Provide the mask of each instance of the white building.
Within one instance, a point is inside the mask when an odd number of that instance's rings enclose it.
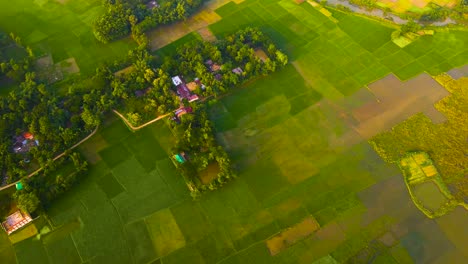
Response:
[[[172,81],[175,86],[179,86],[178,85],[182,84],[182,81],[180,77],[178,76],[174,76],[176,77],[172,77]]]

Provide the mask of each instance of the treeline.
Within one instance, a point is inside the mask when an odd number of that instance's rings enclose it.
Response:
[[[130,53],[128,61],[132,62],[129,73],[111,76],[112,95],[123,101],[121,107],[127,118],[133,125],[139,125],[155,117],[177,109],[181,103],[177,97],[170,76],[182,76],[185,81],[190,82],[197,79],[200,84],[194,92],[203,97],[216,97],[227,92],[231,89],[257,77],[266,75],[287,64],[288,60],[287,56],[277,48],[269,38],[256,28],[246,28],[214,43],[199,41],[191,42],[179,47],[174,57],[165,57],[160,64],[145,50],[139,49]],[[213,71],[207,64],[207,60],[219,66],[219,70]],[[263,61],[256,55],[255,50],[261,50],[266,56]],[[237,68],[242,69],[237,74],[232,70]]]
[[[44,209],[50,206],[52,201],[67,191],[76,183],[80,175],[87,171],[88,164],[81,155],[75,152],[52,163],[36,177],[28,178],[21,180],[22,189],[15,192],[12,197],[16,202],[18,208],[30,213],[34,212],[38,209]],[[58,166],[61,166],[66,169],[54,171]]]
[[[397,15],[405,19],[412,19],[417,20],[422,23],[425,23],[444,20],[449,17],[456,20],[466,23],[468,19],[468,1],[462,0],[455,6],[448,7],[439,5],[431,2],[425,7],[423,11],[418,13],[414,12],[408,11],[404,13],[394,13]],[[385,12],[391,13],[395,11],[388,7],[382,7],[379,5],[377,0],[349,0],[350,3],[355,5],[364,7],[370,9],[381,9]],[[336,6],[342,10],[351,12],[350,9],[341,5]]]
[[[94,23],[94,34],[99,41],[106,43],[128,35],[131,33],[139,44],[140,42],[139,37],[146,31],[159,25],[167,24],[176,21],[185,19],[195,11],[205,0],[172,0],[154,1],[155,5],[151,4],[152,0],[104,0],[105,13],[96,19]]]
[[[13,182],[23,177],[36,168],[46,166],[50,163],[54,157],[72,146],[92,131],[100,124],[104,112],[112,109],[117,102],[112,93],[108,76],[113,74],[106,68],[98,68],[97,72],[94,77],[71,84],[67,87],[66,92],[60,94],[54,89],[36,81],[34,72],[27,72],[23,82],[6,96],[0,97],[0,172],[2,184]],[[38,142],[27,151],[15,153],[13,149],[14,144],[18,141],[17,137],[27,132],[33,135],[33,140]]]
[[[232,179],[236,177],[235,173],[228,155],[222,147],[218,145],[215,139],[211,122],[208,117],[205,104],[192,104],[193,113],[182,115],[179,124],[173,122],[169,123],[173,130],[177,141],[172,151],[175,154],[181,154],[185,156],[186,161],[183,163],[175,162],[177,168],[181,173],[185,180],[191,193],[192,197],[196,198],[204,192],[210,190],[214,190],[220,187]],[[199,176],[208,166],[214,163],[218,168],[218,174],[211,180],[209,184],[203,184]]]
[[[29,71],[35,58],[33,52],[29,46],[24,47],[20,38],[12,33],[11,32],[9,36],[3,32],[0,32],[0,79],[3,75],[17,82],[21,82],[24,78],[25,74]],[[17,58],[13,58],[8,54],[9,50],[11,53],[18,54]]]
[[[288,63],[288,57],[276,47],[271,40],[258,29],[251,27],[241,30],[214,43],[200,41],[185,44],[177,49],[176,56],[166,60],[162,67],[174,75],[182,75],[188,81],[198,78],[205,88],[198,87],[196,93],[205,97],[213,96],[215,97],[226,92],[230,89],[253,78],[270,74]],[[210,61],[220,66],[219,70],[213,71],[205,62]],[[256,49],[266,53],[267,57],[262,59],[256,54]],[[237,74],[232,70],[239,67],[243,73]]]

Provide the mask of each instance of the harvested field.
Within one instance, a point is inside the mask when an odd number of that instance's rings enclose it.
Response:
[[[129,66],[125,68],[114,73],[114,76],[118,76],[116,77],[122,76],[131,72],[134,70],[134,66],[132,65],[130,66]]]
[[[204,41],[213,42],[217,40],[216,36],[212,33],[208,27],[205,27],[200,29],[199,28],[198,32]]]
[[[319,229],[319,225],[313,217],[308,217],[301,222],[293,226],[274,237],[267,240],[266,243],[271,255],[275,255],[290,246],[296,243],[300,240],[305,238],[311,235],[311,234]]]
[[[464,66],[459,68],[453,69],[447,72],[453,79],[457,80],[463,77],[468,77],[468,64]]]
[[[360,122],[355,128],[361,136],[367,139],[383,131],[387,130],[411,116],[419,112],[433,107],[436,102],[449,95],[447,91],[427,74],[422,74],[415,78],[405,82],[399,81],[394,75],[390,75],[380,80],[369,85],[369,90],[376,96],[376,101],[370,102],[352,111],[354,117]],[[430,116],[434,116],[434,111],[429,111]],[[440,122],[440,116],[437,116],[435,121]]]
[[[200,35],[205,39],[205,37],[214,40],[211,33],[206,32],[206,27],[222,19],[215,11],[216,9],[231,1],[229,0],[216,0],[207,2],[203,7],[202,11],[197,13],[190,17],[185,21],[177,22],[173,24],[159,27],[158,28],[147,33],[147,35],[150,41],[150,48],[154,51],[171,43],[195,31],[199,31]]]

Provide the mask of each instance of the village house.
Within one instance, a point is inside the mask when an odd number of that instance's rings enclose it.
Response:
[[[15,231],[21,228],[31,222],[32,220],[31,216],[27,213],[20,210],[19,210],[7,217],[5,221],[3,222],[2,223],[2,227],[7,234],[9,235]]]
[[[221,65],[218,64],[214,62],[210,59],[211,60],[207,60],[205,63],[208,68],[211,72],[215,72],[220,70],[221,69]]]
[[[39,142],[36,138],[35,140],[34,137],[30,132],[26,132],[21,135],[14,138],[15,142],[13,145],[13,149],[14,153],[25,153],[29,152],[32,147],[34,147],[39,146]]]
[[[188,113],[192,113],[193,109],[190,107],[182,107],[178,109],[174,112],[177,118],[179,118],[183,115]]]
[[[176,77],[172,77],[172,81],[174,85],[175,85],[177,89],[177,93],[180,99],[186,99],[190,102],[192,102],[198,100],[199,98],[196,94],[192,94],[191,92],[185,83],[179,76],[174,76]]]
[[[160,6],[158,2],[154,0],[150,1],[146,3],[146,7],[151,10],[154,8],[159,8]]]
[[[234,73],[238,75],[241,75],[243,72],[243,70],[239,67],[235,68],[231,71]]]
[[[201,81],[199,78],[195,78],[194,81],[197,85],[201,87],[202,90],[205,90],[206,88],[206,87]]]

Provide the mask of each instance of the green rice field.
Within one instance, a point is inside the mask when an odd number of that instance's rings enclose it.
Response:
[[[156,264],[179,263],[253,263],[465,263],[468,258],[467,230],[461,219],[467,219],[468,212],[460,208],[436,220],[429,219],[413,205],[398,166],[384,162],[355,128],[360,121],[352,117],[352,109],[375,99],[365,86],[392,73],[402,80],[409,80],[423,73],[438,74],[468,63],[468,33],[454,30],[437,32],[434,36],[424,36],[402,49],[391,42],[390,35],[395,29],[367,19],[336,11],[330,10],[338,22],[334,22],[305,2],[299,5],[291,0],[246,0],[239,4],[230,2],[216,11],[224,19],[208,27],[218,38],[246,26],[259,26],[288,54],[291,63],[271,75],[247,84],[209,106],[209,114],[214,123],[217,141],[225,147],[236,168],[239,177],[217,190],[206,194],[194,201],[170,158],[170,150],[176,140],[165,121],[157,122],[137,132],[131,133],[122,121],[110,115],[95,136],[78,148],[91,165],[88,174],[68,193],[62,196],[47,212],[54,230],[40,239],[31,238],[12,245],[4,232],[0,232],[0,263],[152,263]],[[99,10],[99,0],[69,0],[63,5],[51,0],[32,1],[20,0],[0,11],[0,25],[8,31],[15,31],[28,43],[37,49],[50,51],[57,60],[75,57],[82,71],[133,46],[127,39],[106,46],[96,43],[88,23]],[[274,255],[270,254],[266,241],[307,218],[312,216],[320,226],[318,230]],[[158,54],[172,54],[176,46],[197,37],[189,35],[160,50]],[[12,14],[23,14],[19,22],[14,22]],[[58,10],[66,10],[66,15],[54,17]],[[454,232],[453,223],[458,223],[460,230]],[[24,12],[25,5],[31,6],[32,11]],[[73,29],[62,32],[68,25]]]
[[[57,63],[69,58],[75,58],[81,73],[85,75],[93,74],[97,65],[106,61],[113,61],[121,58],[132,48],[137,46],[130,38],[117,41],[107,45],[101,43],[96,40],[92,31],[92,24],[95,19],[102,11],[101,0],[20,0],[12,2],[7,0],[0,0],[0,30],[8,33],[13,32],[21,38],[23,44],[30,46],[37,57],[48,54],[52,54],[53,62]]]

